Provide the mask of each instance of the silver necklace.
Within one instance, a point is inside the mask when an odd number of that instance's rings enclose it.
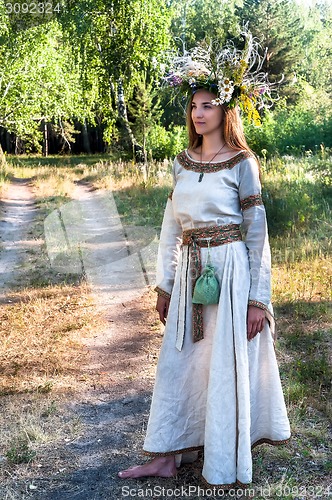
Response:
[[[223,145],[214,155],[208,162],[208,163],[206,164],[207,168],[214,159],[223,149],[226,145],[226,141]],[[198,182],[201,182],[203,178],[204,174],[204,172],[201,172],[199,176]],[[201,145],[200,160],[202,164],[202,147]]]

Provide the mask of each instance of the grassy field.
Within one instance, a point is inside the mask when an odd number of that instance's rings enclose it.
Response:
[[[255,482],[269,487],[271,498],[297,499],[308,498],[327,498],[332,466],[331,423],[332,412],[331,395],[331,330],[332,320],[331,297],[332,283],[331,204],[332,198],[331,159],[317,156],[297,159],[292,157],[276,158],[263,163],[264,199],[268,215],[273,263],[273,300],[277,320],[278,338],[276,347],[280,370],[294,438],[287,446],[279,448],[264,447],[254,450]],[[1,395],[4,411],[0,421],[2,429],[2,453],[15,464],[21,461],[29,464],[46,440],[57,439],[50,429],[58,417],[57,406],[62,391],[75,391],[80,385],[79,366],[83,355],[80,337],[102,327],[102,318],[90,314],[93,310],[86,285],[70,276],[56,275],[48,268],[43,245],[36,258],[35,274],[27,273],[24,287],[13,294],[13,303],[2,310],[0,357],[4,377]],[[97,189],[112,190],[120,214],[125,224],[160,228],[164,206],[171,186],[171,163],[167,162],[150,164],[147,180],[137,165],[112,161],[109,157],[41,158],[20,157],[19,161],[8,157],[7,177],[31,178],[39,212],[33,231],[39,237],[43,230],[42,223],[47,214],[70,199],[76,181],[88,182]],[[26,403],[18,413],[17,406],[22,397],[31,402],[33,396],[39,409],[32,417],[28,427],[21,424],[27,413]],[[283,478],[275,482],[273,472],[277,469]],[[72,307],[71,319],[61,313]],[[63,432],[75,432],[75,423],[71,423],[71,430],[63,428]],[[48,425],[43,424],[46,411]],[[268,498],[257,494],[255,498]],[[27,329],[23,338],[22,328]]]

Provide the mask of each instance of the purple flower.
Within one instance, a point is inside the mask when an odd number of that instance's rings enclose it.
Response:
[[[179,86],[181,85],[183,81],[181,77],[175,74],[171,74],[167,76],[166,79],[168,82],[170,86],[174,87]]]

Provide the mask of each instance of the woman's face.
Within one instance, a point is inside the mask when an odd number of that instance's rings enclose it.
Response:
[[[220,129],[223,119],[223,111],[222,106],[218,106],[211,104],[211,100],[217,98],[214,94],[206,90],[202,89],[196,92],[192,98],[191,113],[192,120],[197,134],[202,135],[206,135],[216,131],[218,129]]]

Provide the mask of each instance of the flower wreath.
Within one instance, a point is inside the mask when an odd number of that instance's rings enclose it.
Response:
[[[238,105],[251,122],[257,125],[261,124],[258,110],[271,107],[278,97],[275,88],[276,84],[269,82],[267,73],[262,71],[262,67],[267,55],[267,47],[263,52],[259,41],[253,37],[245,25],[241,33],[245,41],[244,49],[240,50],[235,47],[234,43],[230,40],[222,47],[215,41],[208,43],[204,41],[190,51],[185,51],[184,55],[172,57],[170,62],[168,74],[164,78],[167,84],[185,94],[192,93],[203,87],[218,96],[210,102],[214,105],[225,105],[231,108]]]

